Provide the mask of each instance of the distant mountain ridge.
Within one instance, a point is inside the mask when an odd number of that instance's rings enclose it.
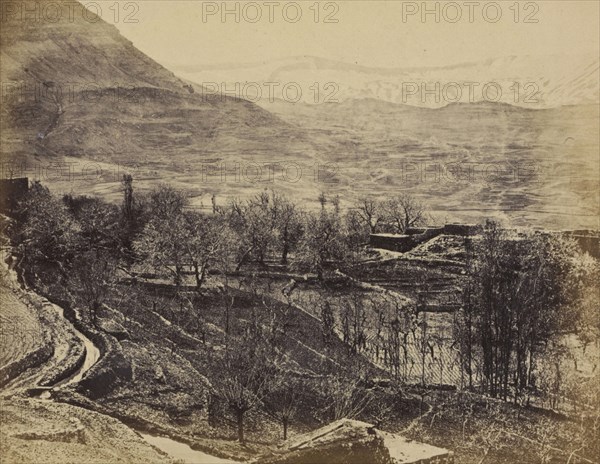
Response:
[[[337,87],[328,94],[338,101],[360,98],[374,98],[386,101],[428,107],[441,107],[453,102],[497,101],[524,107],[547,108],[566,105],[600,103],[600,61],[598,56],[587,54],[579,55],[575,54],[567,56],[511,56],[447,66],[391,68],[369,67],[310,56],[304,56],[275,60],[262,63],[170,66],[180,74],[195,83],[223,83],[230,88],[237,82],[277,82],[282,86],[288,83],[297,83],[303,91],[303,102],[316,103],[311,87],[317,82],[322,88],[328,83],[332,83]]]
[[[597,89],[598,59],[576,57],[560,60],[511,58],[439,68],[407,68],[403,70],[379,70],[307,56],[258,65],[208,66],[198,80],[180,71],[180,78],[136,49],[116,28],[103,21],[89,22],[76,10],[73,21],[35,23],[6,21],[0,32],[0,71],[3,87],[0,121],[3,177],[23,174],[10,163],[46,164],[63,160],[74,164],[75,176],[54,171],[49,175],[29,171],[30,178],[39,178],[60,193],[95,194],[114,201],[121,201],[120,180],[123,171],[133,172],[137,189],[144,191],[163,181],[189,192],[192,206],[205,207],[209,196],[218,195],[221,204],[231,197],[245,197],[265,188],[275,188],[304,205],[317,205],[318,194],[339,195],[344,206],[349,206],[362,194],[383,198],[407,190],[421,198],[442,221],[477,221],[483,215],[500,217],[513,224],[576,228],[598,227],[598,120]],[[560,107],[541,109],[539,104],[516,105],[511,101],[441,102],[438,106],[399,101],[395,92],[412,79],[458,81],[466,76],[486,82],[500,75],[504,86],[520,78],[536,80]],[[205,75],[209,85],[266,81],[297,84],[305,95],[296,105],[281,99],[257,104],[234,96],[216,94],[209,86],[201,87]],[[311,87],[316,81],[321,103],[333,90],[325,86],[335,78],[339,82],[334,95],[341,103],[313,104]],[[445,171],[458,166],[463,175]]]

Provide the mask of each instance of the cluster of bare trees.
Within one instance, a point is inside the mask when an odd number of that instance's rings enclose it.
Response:
[[[368,197],[362,197],[355,204],[351,212],[352,220],[359,224],[371,234],[380,233],[393,233],[402,234],[409,228],[425,225],[431,219],[428,213],[425,204],[421,202],[415,197],[409,194],[402,194],[383,200],[379,200]]]
[[[214,214],[206,214],[190,211],[184,194],[167,186],[161,186],[151,193],[146,203],[147,222],[133,245],[138,256],[143,258],[146,265],[171,276],[177,284],[181,283],[184,269],[193,269],[198,289],[202,285],[207,271],[212,267],[229,266],[237,272],[245,265],[254,263],[264,267],[268,262],[278,262],[301,270],[315,273],[322,280],[326,271],[339,263],[356,257],[369,237],[365,232],[364,221],[353,208],[343,215],[340,209],[338,199],[334,198],[330,201],[322,193],[319,199],[322,207],[316,211],[305,211],[284,196],[276,192],[262,192],[246,200],[234,199],[224,206],[217,206],[215,197],[212,198]],[[403,205],[403,220],[412,225],[420,221],[424,215],[422,207],[408,197],[391,200],[385,205]],[[129,190],[125,189],[125,205]]]
[[[418,380],[423,385],[432,379],[450,383],[461,382],[458,386],[482,391],[494,397],[521,402],[534,392],[553,397],[552,403],[554,407],[569,386],[563,372],[565,362],[576,362],[564,344],[564,334],[579,333],[584,346],[599,336],[598,302],[594,298],[594,283],[600,276],[598,261],[580,252],[574,242],[558,234],[548,233],[507,231],[494,222],[488,220],[481,235],[463,238],[466,250],[465,276],[462,280],[463,305],[453,316],[453,324],[445,333],[431,329],[427,312],[418,311],[418,306],[387,297],[380,297],[376,300],[358,292],[334,300],[323,295],[320,302],[320,314],[324,339],[328,339],[335,333],[352,352],[364,354],[379,364],[385,366],[394,377],[403,382]]]
[[[26,280],[46,292],[54,290],[65,300],[76,298],[88,311],[89,318],[95,322],[98,311],[107,296],[108,290],[114,283],[117,270],[122,262],[126,262],[129,257],[127,250],[128,237],[124,218],[119,207],[91,198],[66,196],[61,199],[54,196],[42,184],[34,183],[25,199],[20,205],[17,219],[10,230],[11,240],[20,259],[20,267]]]
[[[447,355],[448,348],[452,343],[451,334],[443,335],[431,329],[427,312],[419,312],[415,303],[400,300],[395,296],[378,293],[370,294],[354,290],[343,296],[332,298],[324,294],[320,296],[319,311],[322,327],[323,338],[326,344],[335,336],[345,343],[349,353],[363,355],[387,370],[392,377],[402,383],[419,383],[424,386],[437,378],[437,382],[443,383],[447,369],[453,362]]]
[[[186,209],[187,200],[183,193],[166,186],[161,186],[150,193],[147,209],[148,219],[143,229],[134,242],[134,249],[143,262],[154,270],[171,275],[176,285],[182,285],[184,269],[191,269],[194,275],[196,287],[200,289],[210,268],[221,259],[227,244],[227,222],[219,216],[210,216]]]
[[[302,403],[308,399],[311,403],[322,402],[323,407],[320,413],[321,418],[328,421],[360,415],[370,404],[373,399],[373,393],[365,388],[366,371],[364,367],[351,365],[334,368],[321,375],[303,376],[291,358],[286,341],[289,327],[289,305],[271,301],[256,293],[263,305],[250,307],[245,318],[238,318],[232,323],[226,338],[223,369],[213,380],[215,400],[224,402],[236,424],[237,437],[242,443],[245,439],[245,421],[249,413],[259,409],[281,424],[283,440],[287,440],[289,427],[303,408],[308,406]],[[356,359],[349,355],[348,361]]]
[[[564,333],[575,331],[579,322],[586,312],[580,310],[588,305],[582,293],[582,280],[588,281],[592,275],[598,275],[597,264],[582,269],[583,259],[573,242],[557,235],[541,233],[510,235],[496,223],[488,221],[479,240],[467,239],[468,252],[467,267],[468,278],[463,291],[463,308],[457,316],[456,340],[460,345],[462,369],[468,386],[473,387],[477,379],[482,389],[493,397],[518,401],[529,391],[540,387],[538,363],[544,358],[555,357],[556,353],[550,349]],[[556,369],[558,382],[561,369]],[[597,327],[597,322],[590,325]]]

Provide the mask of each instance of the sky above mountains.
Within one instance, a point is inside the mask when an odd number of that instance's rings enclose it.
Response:
[[[444,66],[457,63],[474,62],[505,56],[549,56],[565,54],[599,53],[599,3],[595,1],[473,2],[340,1],[334,2],[219,2],[164,0],[130,2],[98,1],[104,20],[114,25],[142,51],[163,64],[175,67],[192,64],[267,62],[271,60],[302,55],[311,55],[371,67],[401,67]]]

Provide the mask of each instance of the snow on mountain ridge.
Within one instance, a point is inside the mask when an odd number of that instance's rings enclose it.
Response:
[[[597,56],[585,54],[564,56],[510,56],[478,62],[435,67],[377,68],[309,56],[275,60],[263,63],[175,66],[179,74],[199,84],[210,83],[243,98],[254,100],[274,98],[311,103],[320,103],[360,98],[374,98],[390,102],[427,107],[441,107],[454,102],[496,101],[531,108],[546,108],[567,105],[596,103],[600,101],[600,64]]]

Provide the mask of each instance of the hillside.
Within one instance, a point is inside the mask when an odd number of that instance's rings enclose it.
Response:
[[[2,135],[2,156],[4,161],[33,162],[60,159],[64,155],[123,164],[141,161],[159,170],[181,170],[184,165],[233,152],[250,156],[261,155],[276,148],[283,155],[307,150],[299,135],[285,123],[252,103],[234,98],[204,96],[200,87],[184,81],[139,51],[111,25],[96,17],[97,21],[91,21],[92,13],[82,14],[83,5],[76,4],[70,21],[67,4],[61,4],[63,9],[60,22],[33,21],[10,18],[3,22],[1,37],[1,77],[3,84]],[[282,147],[278,140],[282,134],[287,134],[289,143]]]
[[[518,226],[598,228],[599,200],[597,191],[599,142],[597,128],[599,110],[597,105],[579,105],[537,110],[499,103],[483,102],[470,104],[458,103],[435,109],[422,108],[374,99],[358,99],[322,105],[292,104],[281,100],[261,105],[290,123],[306,129],[337,169],[332,183],[328,187],[350,203],[361,195],[384,197],[404,190],[416,195],[429,205],[433,215],[439,222],[458,219],[467,222],[478,222],[483,214]]]

